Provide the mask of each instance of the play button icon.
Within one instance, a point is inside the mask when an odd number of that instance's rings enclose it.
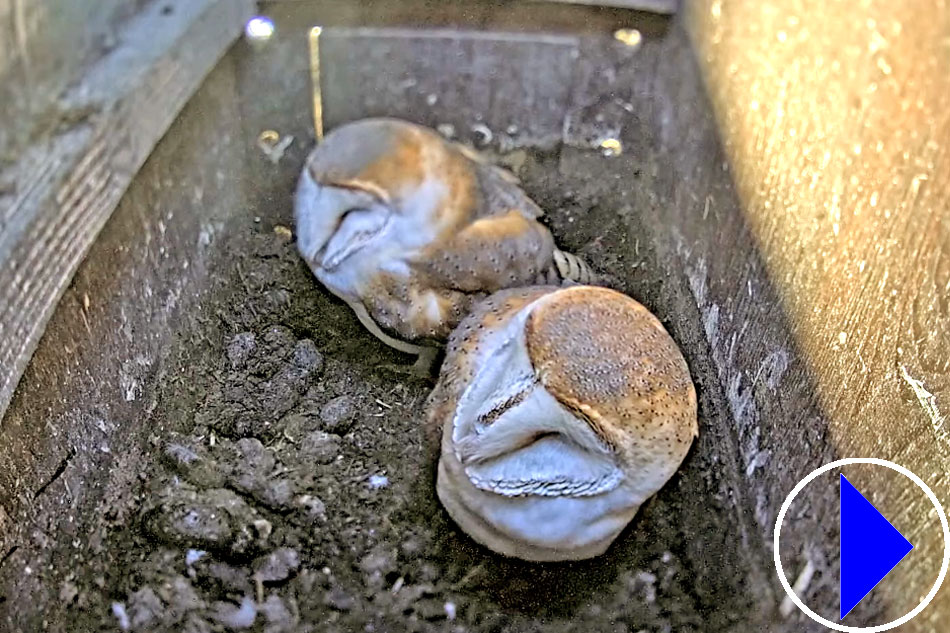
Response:
[[[844,477],[844,476],[840,475],[840,582],[839,595],[841,620],[915,547]]]
[[[809,618],[829,629],[849,633],[881,633],[906,624],[930,605],[939,591],[950,569],[950,521],[935,493],[922,479],[905,467],[887,460],[871,457],[848,457],[825,464],[809,473],[794,486],[782,504],[776,517],[773,535],[773,557],[776,573],[789,601]],[[843,620],[868,594],[885,577],[915,548],[846,478],[839,476],[840,530],[839,620],[835,621],[818,614],[805,603],[808,582],[815,569],[810,565],[805,567],[794,588],[782,564],[781,541],[783,523],[795,499],[818,478],[830,471],[859,464],[887,468],[909,479],[921,490],[932,505],[942,533],[943,553],[936,579],[930,589],[910,611],[889,622],[858,627],[856,621],[846,625]],[[921,540],[917,545],[922,555],[928,544],[926,535],[920,535]],[[919,596],[920,587],[901,587],[901,591],[912,591]],[[860,619],[856,613],[849,620]]]

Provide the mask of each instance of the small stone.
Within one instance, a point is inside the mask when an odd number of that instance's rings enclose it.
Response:
[[[354,598],[339,587],[335,587],[328,591],[325,597],[325,604],[331,608],[340,611],[349,611],[355,606],[355,602]]]
[[[145,587],[135,592],[130,596],[129,605],[131,627],[137,630],[151,628],[159,619],[161,614],[164,610],[164,606],[160,599],[150,587]]]
[[[340,437],[320,430],[316,430],[306,435],[301,442],[299,448],[299,458],[312,463],[323,464],[328,464],[332,462],[340,452]]]
[[[237,450],[230,479],[232,486],[236,489],[251,496],[257,501],[275,510],[288,509],[292,502],[294,493],[292,482],[285,477],[275,475],[274,471],[277,465],[277,460],[272,449],[264,447],[262,443],[255,438],[243,438],[236,443]]]
[[[270,554],[257,560],[254,565],[255,577],[266,583],[284,581],[296,572],[300,566],[299,553],[295,549],[285,547],[276,550]]]
[[[375,474],[369,477],[368,482],[370,489],[375,490],[382,489],[388,487],[390,482],[388,476]]]
[[[292,412],[281,418],[275,427],[278,437],[294,442],[298,442],[311,430],[315,428],[318,424],[315,417],[301,412]]]
[[[79,590],[75,583],[68,581],[63,582],[60,589],[59,597],[61,602],[68,604],[72,602],[79,594]]]
[[[311,339],[303,339],[295,345],[293,358],[295,365],[309,374],[315,373],[321,369],[324,361],[323,356]]]
[[[250,491],[252,495],[256,500],[274,510],[286,510],[290,508],[294,499],[295,487],[292,481],[285,477],[277,477],[258,482],[260,483],[254,490]]]
[[[227,592],[240,593],[244,593],[250,590],[252,586],[246,568],[240,567],[235,567],[223,562],[213,561],[206,565],[203,563],[197,567],[200,576],[204,579],[209,579],[217,582]]]
[[[656,586],[657,578],[653,573],[642,571],[636,574],[633,579],[631,584],[637,594],[641,595],[646,603],[651,604],[656,601]]]
[[[251,332],[244,332],[238,334],[231,338],[227,345],[226,351],[229,362],[232,368],[237,369],[245,367],[248,359],[256,350],[257,344],[255,335]]]
[[[290,366],[285,366],[270,380],[261,384],[255,392],[261,412],[267,422],[276,421],[296,406],[300,399],[301,393],[305,392],[307,375],[303,370]]]
[[[277,351],[283,348],[290,348],[295,342],[295,338],[292,332],[289,328],[282,326],[272,326],[264,333],[264,340],[267,346]],[[285,354],[283,357],[286,358]]]
[[[312,495],[301,495],[295,499],[295,504],[302,510],[304,514],[311,522],[323,523],[327,520],[325,503],[317,497]]]
[[[131,623],[124,604],[120,602],[113,602],[111,606],[112,613],[117,619],[119,627],[122,631],[127,631],[131,628]]]
[[[171,517],[173,522],[170,527],[174,532],[183,537],[198,540],[208,540],[215,543],[223,543],[230,537],[231,533],[226,517],[219,513],[215,507],[197,504],[191,507],[182,508],[180,513]]]
[[[216,621],[230,629],[235,630],[242,630],[250,628],[254,624],[257,614],[257,609],[253,600],[249,597],[244,597],[241,601],[240,605],[235,605],[231,603],[221,601],[213,603],[213,611],[211,617]]]
[[[260,547],[260,539],[253,532],[251,525],[260,515],[232,490],[224,489],[213,489],[197,491],[182,487],[171,486],[162,496],[158,505],[149,510],[145,524],[154,536],[173,545],[239,554],[250,552]]]
[[[165,444],[162,456],[166,464],[190,482],[201,488],[218,488],[224,486],[225,476],[218,464],[209,456],[205,447],[189,440],[181,439],[172,439]]]
[[[286,627],[294,626],[294,619],[290,611],[279,596],[272,593],[261,606],[260,610],[264,615],[268,623],[280,625]]]
[[[185,617],[178,630],[182,633],[213,633],[212,625],[203,615],[196,612],[190,612]]]
[[[394,553],[384,548],[377,548],[360,560],[360,568],[364,573],[367,586],[374,587],[380,587],[384,582],[385,576],[396,569]]]
[[[356,401],[352,396],[346,395],[342,395],[331,400],[322,407],[319,414],[321,420],[325,431],[338,435],[343,435],[347,432],[352,421],[356,414]]]
[[[271,535],[273,528],[272,524],[267,519],[256,519],[252,524],[255,531],[262,540],[267,540]]]
[[[159,595],[165,603],[169,605],[169,609],[170,615],[177,613],[199,609],[204,607],[205,603],[200,597],[189,579],[180,575],[176,575],[170,582],[166,582],[159,586],[158,591]]]
[[[185,561],[187,566],[192,566],[203,558],[206,554],[206,552],[202,550],[190,549],[186,551]]]
[[[445,607],[445,603],[437,599],[425,599],[418,602],[414,605],[415,612],[422,618],[426,620],[438,620],[445,619],[447,615]]]
[[[236,444],[244,469],[248,471],[268,471],[272,470],[276,462],[272,452],[263,446],[263,444],[257,438],[242,438]]]

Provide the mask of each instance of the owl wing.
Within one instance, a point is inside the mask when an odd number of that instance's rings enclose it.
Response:
[[[504,213],[478,218],[449,239],[431,245],[423,250],[414,261],[414,268],[425,275],[431,287],[439,287],[469,293],[481,292],[490,293],[500,289],[533,284],[550,269],[553,259],[554,243],[550,232],[542,225],[517,209],[510,209]]]
[[[472,158],[480,199],[475,212],[475,217],[487,217],[506,214],[512,210],[517,210],[527,218],[532,220],[540,218],[543,214],[543,210],[518,186],[518,179],[512,173],[493,164],[483,157],[476,154],[476,158]]]
[[[488,158],[476,150],[462,143],[454,142],[450,144],[460,153],[478,166],[488,167],[497,176],[510,183],[517,185],[519,181],[518,177],[513,173],[492,163]]]

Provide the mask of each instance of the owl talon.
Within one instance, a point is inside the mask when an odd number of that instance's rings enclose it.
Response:
[[[438,371],[437,358],[439,349],[434,348],[425,348],[413,364],[380,364],[375,367],[395,374],[409,376],[418,379],[424,380],[431,383],[435,383]]]

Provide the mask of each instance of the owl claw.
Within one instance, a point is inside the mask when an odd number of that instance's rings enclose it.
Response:
[[[408,376],[434,384],[436,380],[439,367],[437,361],[438,349],[434,348],[425,348],[413,364],[380,364],[375,367],[383,370],[400,375]]]

